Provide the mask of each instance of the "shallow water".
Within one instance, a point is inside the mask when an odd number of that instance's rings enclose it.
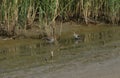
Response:
[[[79,41],[74,40],[72,34],[68,34],[69,37],[68,38],[64,38],[59,41],[57,45],[52,44],[48,44],[44,41],[38,40],[24,39],[26,40],[11,40],[5,41],[1,40],[0,43],[0,73],[13,71],[16,70],[23,69],[27,68],[40,66],[45,65],[59,63],[64,63],[71,60],[78,58],[80,58],[80,60],[84,60],[81,62],[87,62],[89,61],[88,58],[90,59],[94,57],[95,58],[103,56],[107,54],[109,52],[97,52],[97,49],[103,49],[103,45],[104,47],[107,43],[114,42],[120,40],[120,27],[96,27],[98,28],[94,27],[86,29],[88,27],[84,28],[80,28],[80,32],[77,33],[83,38]],[[105,49],[114,48],[118,47],[115,44],[110,46],[105,47]],[[88,52],[90,49],[94,48],[94,51],[92,51]],[[53,57],[51,57],[51,51],[53,51]],[[85,31],[82,31],[83,30]],[[118,45],[119,47],[119,44]]]

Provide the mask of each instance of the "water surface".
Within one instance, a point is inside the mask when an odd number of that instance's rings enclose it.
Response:
[[[119,47],[119,43],[118,43],[111,45],[106,46],[106,44],[107,44],[118,41],[120,40],[120,27],[97,27],[97,30],[96,27],[88,28],[90,27],[82,28],[80,27],[78,31],[77,29],[77,33],[83,38],[81,39],[83,40],[79,41],[74,40],[73,35],[72,33],[64,32],[63,36],[69,36],[66,38],[63,37],[61,40],[59,40],[57,45],[51,44],[49,44],[42,40],[29,39],[15,40],[11,40],[3,41],[5,40],[0,40],[0,73],[13,71],[16,70],[28,68],[47,65],[51,64],[64,63],[65,63],[75,59],[79,59],[82,63],[92,61],[90,60],[95,60],[97,57],[100,61],[102,56],[103,57],[112,53],[108,51],[103,52],[99,52],[98,49],[110,50],[108,49]],[[51,51],[55,52],[53,57],[51,57]]]

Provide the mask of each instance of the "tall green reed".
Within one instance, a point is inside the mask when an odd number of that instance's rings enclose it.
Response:
[[[55,28],[56,28],[55,23],[56,18],[59,16],[61,17],[64,22],[64,20],[68,20],[75,19],[77,22],[80,18],[80,20],[86,22],[84,23],[89,24],[90,20],[95,21],[103,22],[104,21],[105,23],[118,24],[120,23],[120,0],[34,0],[1,0],[0,7],[0,20],[2,24],[3,22],[5,29],[6,27],[9,32],[13,31],[15,27],[19,25],[24,29],[31,28],[31,27],[35,21],[36,18],[38,18],[39,27],[42,29],[45,29],[46,32],[52,32],[52,34]]]

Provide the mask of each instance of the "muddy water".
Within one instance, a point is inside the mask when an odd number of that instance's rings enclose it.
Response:
[[[70,61],[74,59],[78,58],[84,62],[88,62],[92,60],[89,59],[93,59],[94,56],[94,61],[97,57],[99,57],[111,54],[112,53],[106,52],[97,52],[97,49],[103,49],[102,46],[104,46],[108,43],[113,42],[120,40],[120,28],[118,27],[97,27],[93,27],[89,29],[86,29],[87,27],[86,28],[80,28],[80,31],[82,32],[78,32],[81,38],[82,39],[78,41],[74,40],[73,35],[74,34],[68,34],[69,37],[68,38],[64,38],[60,40],[59,40],[57,45],[51,44],[46,43],[45,41],[37,40],[13,40],[5,41],[1,40],[0,43],[0,73],[13,71],[16,70],[28,68],[40,66],[52,64],[63,63]],[[106,49],[118,47],[119,45],[118,43],[118,46],[114,44],[115,45],[112,45],[105,47]],[[87,52],[92,49],[94,48],[94,51],[90,52]],[[53,51],[53,55],[51,57],[51,51]],[[84,31],[81,30],[83,30],[84,29]]]

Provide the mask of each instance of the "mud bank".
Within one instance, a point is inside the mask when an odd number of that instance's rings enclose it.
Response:
[[[120,41],[116,41],[108,43],[101,47],[95,47],[85,52],[89,53],[93,52],[90,56],[82,59],[78,57],[76,58],[71,59],[70,61],[58,64],[56,64],[52,63],[47,65],[34,67],[23,69],[15,71],[8,72],[2,73],[0,74],[0,78],[119,78],[120,76],[120,61],[119,63],[120,57],[119,58],[120,53]],[[95,55],[94,52],[98,52]],[[87,53],[86,55],[88,55]]]

